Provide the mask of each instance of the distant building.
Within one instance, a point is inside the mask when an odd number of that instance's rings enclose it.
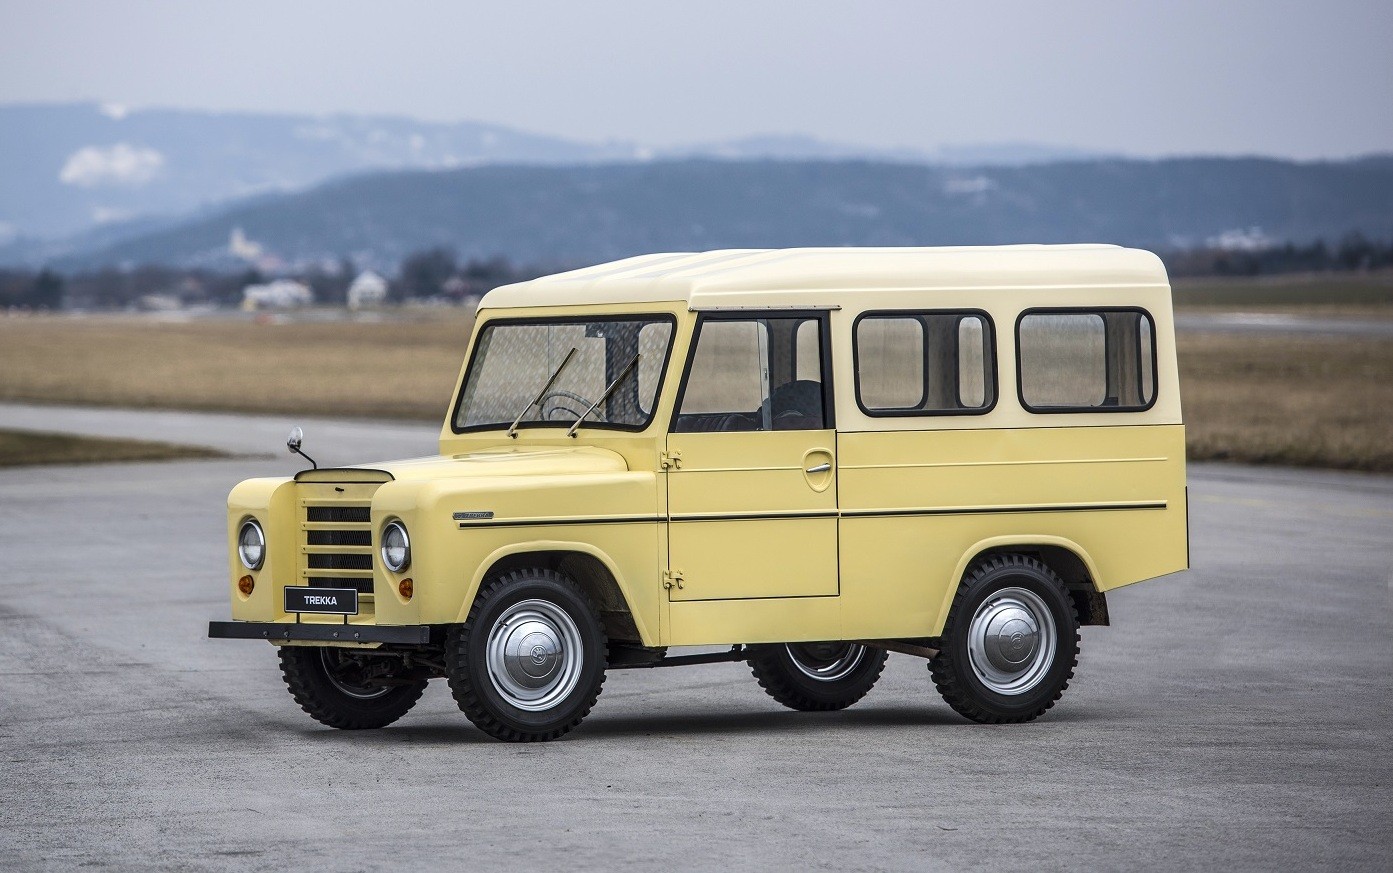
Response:
[[[177,311],[183,308],[183,302],[177,294],[165,293],[155,293],[140,296],[136,301],[136,308],[142,311],[151,312],[164,312]]]
[[[312,290],[304,283],[288,279],[280,279],[264,284],[248,285],[243,290],[243,298],[242,309],[250,311],[261,309],[284,309],[311,305],[314,301]]]
[[[388,292],[388,283],[384,278],[368,269],[356,277],[347,290],[347,304],[350,309],[358,309],[363,307],[378,306],[385,302]]]
[[[1233,229],[1225,231],[1219,235],[1206,239],[1206,246],[1213,249],[1241,252],[1258,252],[1273,248],[1277,241],[1270,237],[1259,227],[1255,227]]]

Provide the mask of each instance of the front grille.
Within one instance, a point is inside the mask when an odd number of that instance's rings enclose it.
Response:
[[[312,545],[343,546],[371,546],[371,530],[312,530],[308,532],[307,544]]]
[[[305,553],[302,568],[306,586],[321,588],[352,588],[369,596],[373,591],[373,563],[370,507],[366,505],[326,504],[304,506],[304,537]]]
[[[313,588],[336,588],[340,589],[349,588],[355,589],[361,594],[371,594],[373,590],[373,580],[369,578],[333,576],[312,576],[307,581],[307,586]]]
[[[329,522],[370,523],[370,506],[309,506],[307,510],[307,522]]]
[[[371,554],[309,554],[308,559],[308,568],[312,570],[316,569],[339,570],[371,570],[373,565]]]

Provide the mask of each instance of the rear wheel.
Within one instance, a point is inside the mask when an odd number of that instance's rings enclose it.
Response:
[[[1021,555],[993,556],[972,566],[956,595],[940,641],[940,651],[928,664],[938,691],[954,710],[971,720],[983,723],[1013,723],[1033,720],[1052,707],[1066,689],[1076,667],[1079,642],[1077,615],[1067,591],[1059,577],[1041,561]]]
[[[843,709],[860,700],[875,684],[882,672],[888,655],[886,651],[846,642],[827,642],[752,646],[749,664],[756,679],[768,694],[786,707],[804,711],[826,711]]]
[[[282,646],[279,650],[279,659],[283,677],[290,692],[302,709],[322,724],[341,729],[365,729],[380,728],[395,722],[413,707],[426,688],[426,680],[398,681],[392,678],[393,664],[386,659],[336,647],[312,647]]]
[[[485,586],[479,593],[465,623],[451,631],[446,642],[446,662],[449,685],[460,708],[477,727],[501,741],[524,742],[555,739],[577,726],[592,708],[600,693],[607,664],[607,643],[597,611],[582,590],[569,578],[549,570],[533,569],[508,573]]]

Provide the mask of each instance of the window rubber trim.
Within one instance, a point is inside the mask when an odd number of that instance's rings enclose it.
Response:
[[[1000,375],[998,365],[997,343],[995,322],[985,310],[955,308],[951,309],[916,309],[868,310],[861,313],[853,320],[851,331],[852,347],[853,386],[857,406],[864,415],[874,418],[933,417],[950,416],[976,416],[985,415],[995,409],[1000,397]],[[960,325],[962,317],[973,316],[981,318],[986,328],[990,354],[984,373],[992,375],[992,389],[990,402],[981,407],[944,410],[926,410],[907,408],[872,410],[863,403],[861,395],[859,346],[857,330],[862,319],[869,317],[914,318],[921,315],[956,315]],[[927,396],[928,376],[926,363],[922,396]],[[928,336],[924,335],[924,350],[927,354]],[[956,390],[960,394],[960,384]]]
[[[506,429],[511,422],[481,424],[462,427],[457,424],[464,395],[477,362],[477,346],[484,330],[495,325],[519,325],[581,324],[588,322],[666,322],[671,326],[672,332],[654,395],[654,407],[641,425],[622,425],[590,421],[584,427],[631,433],[639,433],[648,429],[654,422],[671,362],[673,345],[677,337],[677,317],[668,311],[617,316],[606,315],[590,317],[582,316],[551,316],[539,318],[517,317],[490,318],[476,325],[464,376],[451,407],[449,422],[452,434],[474,433]],[[569,428],[573,422],[525,422],[519,427],[538,428]]]
[[[1160,395],[1157,346],[1158,339],[1155,319],[1147,309],[1134,306],[1076,307],[1034,307],[1022,310],[1016,318],[1014,331],[1017,398],[1021,407],[1029,413],[1042,415],[1094,413],[1115,414],[1138,413],[1148,411],[1154,407]],[[1099,315],[1128,312],[1140,314],[1149,322],[1151,337],[1151,370],[1153,393],[1149,402],[1140,406],[1115,407],[1101,406],[1035,407],[1025,401],[1023,387],[1023,366],[1020,351],[1020,328],[1025,317],[1036,314],[1081,315]],[[1105,360],[1107,357],[1107,335],[1105,322]]]
[[[667,431],[668,435],[698,432],[674,430],[679,417],[691,374],[691,369],[698,347],[702,329],[708,321],[757,321],[763,319],[810,319],[819,321],[820,341],[822,354],[821,381],[824,420],[822,428],[802,429],[805,433],[823,430],[836,430],[834,389],[832,384],[833,372],[830,317],[832,309],[728,309],[711,311],[697,311],[698,318],[693,330]],[[795,431],[734,431],[730,433],[774,433]]]

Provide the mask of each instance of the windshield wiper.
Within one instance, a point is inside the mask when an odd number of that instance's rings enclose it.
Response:
[[[577,352],[578,348],[572,347],[563,360],[537,394],[518,414],[508,429],[507,436],[514,439],[518,438],[516,432],[523,418],[530,409],[542,400],[565,368]]]
[[[585,418],[607,399],[619,384],[623,381],[639,362],[641,355],[637,353],[624,369],[609,385],[597,400],[579,416],[568,431],[566,436],[574,438],[578,429]]]

